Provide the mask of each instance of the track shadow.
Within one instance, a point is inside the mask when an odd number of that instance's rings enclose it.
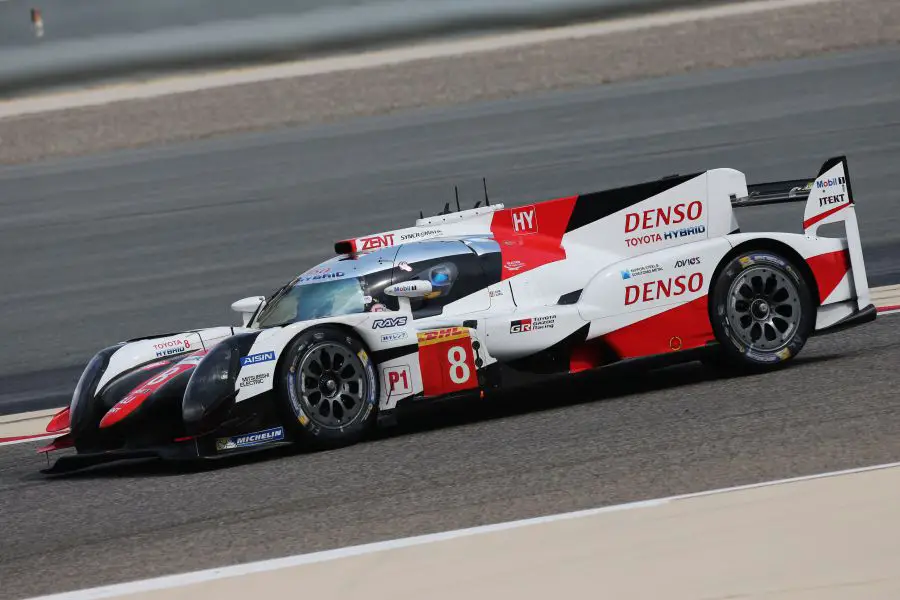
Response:
[[[412,407],[405,410],[396,426],[377,431],[373,439],[383,439],[450,427],[591,403],[611,400],[663,390],[670,390],[711,381],[736,380],[763,375],[744,374],[717,370],[695,361],[649,370],[639,362],[617,364],[598,371],[588,372],[574,376],[564,375],[542,383],[503,392],[489,399],[463,398]],[[840,354],[794,359],[785,368],[798,368],[839,359]]]
[[[685,363],[649,370],[639,363],[623,363],[598,371],[555,377],[539,383],[503,392],[489,398],[465,397],[412,406],[402,411],[397,425],[377,430],[370,436],[368,441],[384,440],[403,436],[584,404],[611,400],[663,390],[673,390],[706,382],[742,379],[755,376],[728,373],[708,367],[698,362]],[[278,447],[251,453],[191,462],[168,462],[158,459],[125,460],[89,467],[81,470],[49,476],[49,478],[100,479],[127,477],[131,478],[177,476],[253,464],[282,457],[314,453],[319,451],[288,447]],[[842,355],[832,354],[795,359],[785,368],[796,369],[840,359]]]
[[[258,451],[212,459],[185,461],[168,461],[156,458],[125,459],[113,462],[86,467],[78,470],[54,474],[36,474],[40,478],[48,480],[57,479],[106,479],[126,477],[131,478],[170,477],[194,474],[242,465],[248,465],[304,452],[294,447],[279,447],[277,448],[263,448]]]

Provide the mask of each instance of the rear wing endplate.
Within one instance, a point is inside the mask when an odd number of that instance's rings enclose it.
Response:
[[[844,223],[854,287],[860,311],[870,304],[870,296],[862,251],[854,200],[846,157],[838,156],[825,161],[815,179],[795,180],[748,185],[748,196],[741,198],[732,198],[732,207],[755,206],[774,203],[806,201],[802,227],[806,236],[815,236],[819,227],[826,224],[840,222]]]

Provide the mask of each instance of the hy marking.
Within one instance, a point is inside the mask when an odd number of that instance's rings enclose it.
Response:
[[[900,467],[900,463],[885,464],[719,489],[658,499],[647,500],[553,515],[392,540],[287,557],[137,581],[33,598],[29,600],[94,600],[183,587],[189,585],[279,570],[340,559],[429,544],[438,542],[555,522],[584,518],[607,513],[654,508],[677,501],[725,493],[814,480],[891,468]]]

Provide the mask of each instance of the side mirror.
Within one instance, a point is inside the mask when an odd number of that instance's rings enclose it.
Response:
[[[424,297],[433,292],[432,284],[428,281],[416,280],[412,280],[387,286],[384,290],[385,295],[403,298],[419,298]]]
[[[257,296],[244,298],[235,302],[231,306],[232,310],[241,314],[242,316],[242,325],[247,326],[255,313],[265,305],[265,296]]]

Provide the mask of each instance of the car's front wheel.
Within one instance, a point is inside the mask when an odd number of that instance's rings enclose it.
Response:
[[[338,327],[318,326],[304,332],[289,345],[280,372],[282,401],[290,428],[300,441],[317,448],[331,448],[351,444],[360,440],[375,422],[378,390],[375,368],[362,342],[351,333]]]
[[[720,346],[718,359],[727,364],[755,371],[771,369],[780,365],[798,354],[813,331],[816,317],[814,302],[808,285],[798,267],[785,257],[770,251],[749,251],[737,256],[724,267],[714,284],[711,294],[710,315],[714,332]]]

